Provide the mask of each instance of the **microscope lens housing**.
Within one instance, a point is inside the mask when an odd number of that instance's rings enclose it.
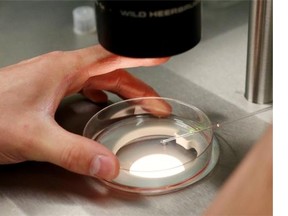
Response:
[[[138,58],[163,57],[177,55],[190,49],[197,45],[201,37],[201,0],[188,0],[184,1],[172,0],[150,0],[146,1],[136,0],[121,1],[113,0],[97,0],[95,4],[96,10],[96,15],[98,38],[101,45],[109,51],[119,55]]]

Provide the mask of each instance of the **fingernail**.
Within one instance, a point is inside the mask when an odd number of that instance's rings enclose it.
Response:
[[[91,163],[90,170],[90,175],[94,176],[95,177],[106,179],[111,179],[115,177],[115,165],[112,159],[107,156],[103,155],[99,155],[95,156]]]

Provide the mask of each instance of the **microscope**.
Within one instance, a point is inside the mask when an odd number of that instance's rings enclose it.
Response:
[[[96,0],[95,5],[96,9],[98,38],[101,45],[109,51],[118,55],[136,58],[148,58],[173,56],[185,52],[189,50],[198,44],[201,38],[201,0],[187,0],[183,1],[173,0],[130,0],[126,1],[110,0]],[[247,52],[247,62],[246,81],[245,96],[248,101],[260,104],[272,103],[272,0],[251,0],[250,5],[250,13]]]
[[[197,45],[201,37],[201,0],[195,0],[178,1],[172,0],[150,0],[146,1],[136,0],[121,1],[101,0],[96,0],[96,7],[98,39],[101,45],[108,50],[119,55],[137,58],[167,57],[182,53]]]

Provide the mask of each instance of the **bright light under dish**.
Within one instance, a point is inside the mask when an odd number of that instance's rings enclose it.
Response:
[[[130,168],[130,174],[141,177],[148,178],[160,178],[172,176],[184,171],[185,169],[181,161],[178,159],[170,155],[162,154],[152,154],[140,158],[134,162]]]

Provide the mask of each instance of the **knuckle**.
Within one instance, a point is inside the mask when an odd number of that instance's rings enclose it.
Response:
[[[43,55],[43,57],[54,59],[59,59],[59,57],[63,56],[64,52],[65,51],[53,51],[51,52],[50,52],[46,54]]]
[[[84,153],[81,148],[79,148],[76,144],[76,146],[72,144],[73,145],[68,145],[68,146],[64,148],[60,156],[60,166],[64,167],[66,169],[79,173],[84,174],[86,173],[88,168],[87,161],[87,155],[85,158]]]
[[[61,61],[61,57],[62,57],[64,52],[62,51],[53,51],[39,56],[37,57],[38,63],[45,65],[46,67],[50,67],[55,65],[55,63],[56,63],[60,61]]]
[[[83,70],[84,67],[85,69],[85,61],[86,61],[84,57],[80,52],[75,51],[71,51],[69,52],[65,52],[65,54],[64,54],[66,58],[65,57],[66,64],[69,68],[69,72],[71,75],[75,75],[80,76],[85,75],[83,74],[89,75],[89,70]]]
[[[79,157],[78,153],[72,145],[68,145],[68,146],[64,148],[60,156],[60,165],[70,170],[73,170],[74,168],[74,162],[77,161],[78,161]]]
[[[33,152],[37,152],[38,150],[39,145],[37,135],[33,135],[33,134],[37,134],[38,130],[39,129],[32,124],[27,122],[24,123],[20,124],[18,128],[16,129],[18,136],[15,137],[15,142],[16,148],[23,157],[38,160],[37,155],[34,155]]]
[[[154,89],[150,86],[146,85],[142,92],[141,93],[140,97],[144,97],[155,96],[157,95]]]
[[[84,66],[84,58],[82,54],[81,56],[81,54],[77,52],[73,52],[73,55],[71,55],[71,63],[75,65],[74,66],[78,68],[82,67],[83,64]]]
[[[124,82],[127,81],[127,74],[126,72],[122,70],[118,70],[117,73],[118,76],[114,77],[116,78],[114,81],[114,89],[112,89],[116,92],[121,92],[122,88]]]

